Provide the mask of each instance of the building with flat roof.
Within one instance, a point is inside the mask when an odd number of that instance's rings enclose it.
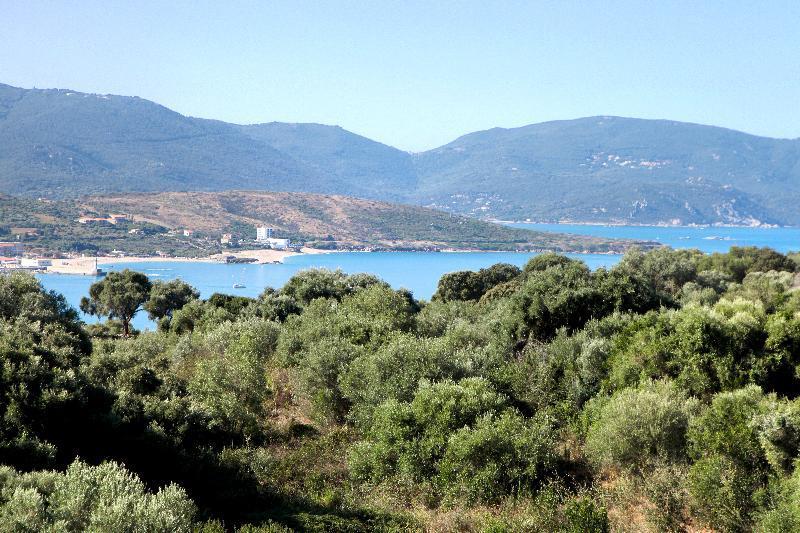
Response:
[[[289,248],[291,244],[289,239],[283,238],[268,238],[261,242],[264,242],[274,249],[284,250]]]
[[[20,263],[22,267],[27,268],[43,268],[47,267],[52,266],[52,260],[43,258],[22,258]]]
[[[261,226],[256,228],[256,240],[261,241],[265,241],[269,239],[273,238],[274,231],[272,227]]]

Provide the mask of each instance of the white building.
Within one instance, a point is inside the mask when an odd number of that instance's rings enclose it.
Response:
[[[290,248],[290,240],[283,238],[266,238],[263,242],[267,243],[271,248],[275,249],[284,250]]]
[[[20,266],[27,268],[42,268],[52,266],[52,262],[50,259],[36,258],[22,258],[20,262]]]
[[[257,236],[256,234],[256,240],[261,241],[265,241],[273,237],[273,228],[268,227],[264,226],[256,227]]]

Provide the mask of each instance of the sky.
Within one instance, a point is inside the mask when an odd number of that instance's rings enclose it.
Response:
[[[596,115],[662,118],[723,126],[765,136],[800,138],[800,2],[777,0],[762,2],[729,0],[599,1],[352,1],[188,1],[0,0],[0,83],[29,88],[66,88],[86,92],[134,95],[150,99],[186,115],[243,123],[278,121],[333,124],[405,150],[420,151],[436,147],[472,131]]]

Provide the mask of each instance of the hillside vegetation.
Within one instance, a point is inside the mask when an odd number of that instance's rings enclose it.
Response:
[[[302,240],[336,242],[346,246],[372,245],[393,248],[404,247],[415,248],[428,247],[470,249],[535,249],[585,251],[621,250],[634,243],[572,235],[532,231],[524,231],[429,209],[347,197],[298,193],[240,191],[215,193],[171,193],[119,195],[87,198],[84,203],[93,209],[130,213],[150,222],[173,228],[192,228],[209,233],[219,233],[239,227],[251,227],[254,235],[256,225],[266,225],[275,228],[278,234]]]
[[[268,289],[256,299],[215,294],[205,301],[182,281],[153,282],[137,271],[114,272],[91,287],[80,308],[111,320],[86,327],[60,295],[46,292],[32,276],[0,276],[0,522],[7,530],[64,531],[433,531],[572,532],[645,531],[800,531],[800,299],[797,258],[766,249],[733,248],[726,255],[664,249],[631,251],[611,270],[590,271],[584,263],[553,254],[538,255],[522,268],[501,264],[477,271],[444,275],[431,302],[420,301],[370,275],[311,270],[296,274],[281,290]],[[139,311],[158,321],[158,331],[127,334],[127,323]]]
[[[648,223],[800,224],[800,212],[793,207],[800,199],[800,140],[771,139],[715,127],[664,120],[644,120],[616,117],[593,117],[470,133],[444,146],[413,155],[331,125],[275,123],[242,126],[187,117],[141,98],[90,94],[64,90],[24,90],[0,84],[0,193],[56,198],[123,192],[254,190],[291,191],[345,195],[429,206],[482,218]]]
[[[220,243],[220,236],[225,232],[252,242],[256,226],[266,225],[275,229],[275,234],[314,247],[330,249],[369,249],[428,250],[451,249],[587,251],[598,252],[621,251],[637,243],[632,241],[605,239],[516,229],[425,208],[338,196],[325,196],[316,194],[230,191],[217,193],[145,193],[82,198],[76,201],[47,201],[16,197],[0,197],[0,240],[19,238],[32,247],[50,251],[105,252],[116,250],[150,256],[159,251],[169,255],[198,256],[213,254],[225,249]],[[131,215],[134,219],[116,224],[79,224],[77,218],[85,214],[104,217],[110,213]],[[184,229],[192,230],[192,236],[183,236]]]

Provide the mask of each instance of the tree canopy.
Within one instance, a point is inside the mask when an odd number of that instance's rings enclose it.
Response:
[[[631,251],[614,268],[591,270],[580,261],[553,254],[538,255],[521,269],[507,265],[443,276],[435,297],[427,303],[372,276],[313,270],[297,273],[284,287],[267,289],[257,298],[216,294],[204,299],[183,281],[153,282],[133,271],[115,272],[92,286],[82,308],[127,325],[142,308],[160,324],[153,332],[83,324],[61,296],[44,290],[36,278],[23,274],[0,276],[0,530],[103,531],[612,531],[794,531],[800,523],[800,300],[794,259],[772,251],[746,248],[708,256],[695,251]]]

